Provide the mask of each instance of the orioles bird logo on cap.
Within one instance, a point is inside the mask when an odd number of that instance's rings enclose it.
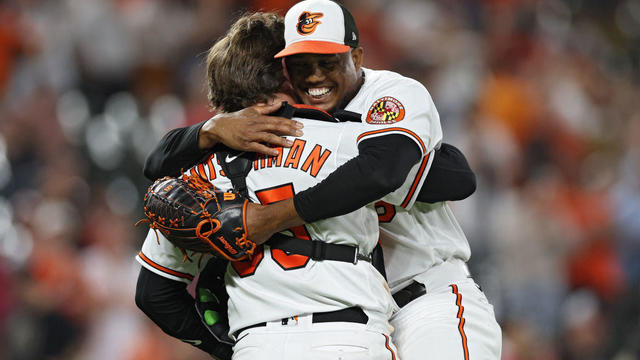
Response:
[[[305,11],[300,16],[298,20],[297,30],[299,34],[304,35],[308,35],[314,32],[316,28],[321,22],[316,20],[323,17],[323,13],[312,13]]]

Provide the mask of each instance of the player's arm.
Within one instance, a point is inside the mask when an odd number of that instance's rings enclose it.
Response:
[[[476,178],[474,173],[470,167],[464,154],[457,148],[450,144],[442,143],[440,148],[435,153],[434,160],[428,173],[424,183],[420,190],[417,199],[420,202],[433,203],[445,201],[451,201],[462,200],[468,197],[474,193],[476,189]]]
[[[393,95],[373,98],[365,120],[367,130],[357,136],[359,155],[347,162],[319,184],[295,195],[293,199],[293,205],[299,217],[306,222],[311,222],[345,214],[384,197],[384,200],[407,208],[419,198],[420,191],[433,167],[433,162],[438,156],[433,153],[441,142],[442,132],[438,113],[427,89],[421,84],[413,80],[404,80],[399,82],[389,83],[384,92]],[[438,171],[445,172],[441,177],[432,178],[433,181],[441,181],[433,188],[425,188],[423,200],[440,201],[464,198],[475,185],[473,177],[470,186],[465,186],[461,195],[457,190],[435,193],[443,186],[469,183],[468,172],[455,173],[448,170],[447,166],[438,166]],[[443,178],[458,175],[466,178],[456,182],[443,182]],[[455,153],[444,152],[448,156],[440,160],[452,159]]]
[[[359,155],[347,162],[317,185],[295,195],[292,199],[262,207],[250,205],[247,211],[247,228],[250,239],[261,242],[273,233],[294,226],[348,213],[386,196],[405,184],[408,174],[421,159],[424,163],[429,159],[421,155],[426,152],[421,142],[412,137],[403,135],[410,132],[399,130],[383,136],[367,137],[358,143]],[[429,181],[440,182],[426,185],[417,183],[420,192],[405,198],[433,202],[461,199],[475,192],[475,178],[462,154],[446,146],[441,153],[445,155],[440,159],[430,151],[428,156],[434,156],[428,174],[433,169],[435,173]],[[459,166],[463,171],[453,171],[453,165]],[[419,180],[426,181],[429,177],[425,176]],[[452,186],[460,186],[459,190]],[[453,176],[457,179],[448,179]]]
[[[418,196],[416,201],[430,203],[435,203],[445,201],[453,201],[462,200],[468,197],[476,191],[476,178],[474,173],[470,167],[464,154],[457,148],[450,144],[442,143],[439,149],[435,151],[433,162],[423,185],[419,191]],[[334,112],[334,116],[343,121],[356,122],[361,123],[361,115],[354,112],[341,109]]]
[[[169,279],[154,273],[142,266],[139,274],[136,291],[135,302],[142,311],[167,334],[184,341],[210,354],[219,359],[231,359],[231,345],[218,342],[204,326],[196,311],[194,299],[189,295],[186,289],[186,283]]]
[[[209,152],[210,148],[199,148],[199,133],[206,122],[202,122],[188,127],[174,129],[170,131],[161,139],[159,143],[147,157],[145,161],[143,172],[146,177],[151,180],[157,179],[163,176],[178,176],[183,169],[187,169],[201,161]]]
[[[347,162],[319,184],[295,195],[292,202],[297,216],[289,215],[298,221],[303,220],[307,223],[348,213],[379,199],[397,189],[405,181],[410,170],[420,159],[420,151],[415,142],[402,135],[387,135],[362,141],[359,145],[359,155]],[[475,192],[476,186],[475,176],[464,156],[455,146],[443,144],[435,153],[434,159],[426,179],[417,196],[417,201],[433,203],[437,202],[463,199]]]
[[[247,211],[247,223],[248,237],[255,241],[262,241],[278,231],[294,226],[348,213],[379,199],[395,190],[404,183],[410,170],[421,158],[421,150],[415,142],[406,136],[394,134],[365,139],[358,144],[359,154],[344,164],[318,184],[297,194],[291,199],[264,206],[249,204]]]
[[[375,137],[361,141],[358,146],[359,155],[348,161],[331,174],[319,184],[297,194],[294,198],[294,203],[297,211],[301,218],[308,222],[346,214],[381,198],[399,188],[405,181],[410,170],[421,158],[421,153],[417,144],[405,135],[391,134],[385,136]]]
[[[277,155],[277,151],[266,144],[278,147],[290,147],[291,143],[282,136],[300,136],[302,126],[300,122],[282,117],[270,116],[265,116],[281,107],[281,103],[270,105],[258,105],[231,113],[221,113],[206,121],[189,127],[175,129],[166,134],[146,159],[144,167],[144,175],[151,180],[166,176],[177,176],[182,169],[187,169],[201,161],[215,145],[221,143],[237,150],[255,152],[271,155]]]

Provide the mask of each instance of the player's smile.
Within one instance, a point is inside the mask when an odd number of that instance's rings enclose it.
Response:
[[[306,92],[309,98],[305,103],[316,106],[320,107],[323,103],[330,102],[330,98],[332,94],[333,87],[325,86],[320,87],[311,87],[306,90]]]
[[[359,48],[345,53],[335,54],[299,54],[287,57],[286,64],[294,90],[303,103],[317,107],[330,112],[346,105],[356,93],[361,83],[359,73],[362,52]]]
[[[314,85],[310,86],[294,86],[294,89],[305,104],[312,105],[326,111],[330,111],[336,108],[338,101],[336,97],[336,86],[323,86]]]
[[[314,87],[316,88],[311,88],[307,89],[307,93],[314,98],[321,98],[328,95],[331,91],[332,87]]]

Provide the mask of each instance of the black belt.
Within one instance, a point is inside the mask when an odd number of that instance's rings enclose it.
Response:
[[[312,315],[312,323],[341,322],[349,322],[365,324],[368,322],[368,317],[360,307],[351,307],[335,311],[314,313]],[[240,329],[234,333],[236,340],[240,333],[248,329],[259,327],[266,326],[266,322],[261,322],[263,323],[254,324]],[[286,325],[291,318],[282,318],[282,324]]]
[[[371,262],[371,256],[360,254],[358,246],[353,246],[347,245],[326,243],[318,240],[308,240],[292,237],[277,233],[268,240],[267,244],[272,248],[279,249],[289,253],[307,256],[316,261],[329,260],[347,262],[355,264],[360,260],[364,261]]]
[[[397,305],[401,308],[422,295],[426,294],[426,289],[424,285],[415,281],[414,280],[411,284],[400,290],[393,295],[393,297]]]

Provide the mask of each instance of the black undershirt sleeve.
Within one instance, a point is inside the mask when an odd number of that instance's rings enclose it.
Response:
[[[195,300],[188,294],[185,283],[165,278],[142,267],[139,274],[136,291],[135,301],[137,306],[156,324],[166,333],[174,338],[201,341],[201,344],[189,343],[210,354],[221,354],[221,348],[229,346],[217,341],[209,332],[202,323],[200,318],[195,309]],[[230,350],[222,350],[222,353],[230,352]]]
[[[360,155],[342,166],[320,184],[297,195],[293,200],[299,215],[306,220],[313,219],[317,220],[345,214],[384,196],[401,185],[411,167],[419,157],[419,150],[413,141],[402,135],[389,135],[365,140],[359,144]],[[443,201],[461,200],[471,195],[476,190],[476,179],[463,154],[454,146],[443,143],[441,148],[436,151],[433,163],[416,201],[432,203]],[[144,173],[147,178],[154,180],[163,176],[178,176],[183,169],[187,169],[203,160],[212,150],[202,150],[198,148],[198,133],[204,122],[188,127],[175,129],[166,134],[145,161]]]
[[[144,176],[151,180],[155,180],[164,176],[178,176],[184,168],[185,170],[200,162],[209,154],[211,150],[201,150],[198,146],[198,135],[201,127],[206,123],[202,122],[188,127],[174,129],[170,131],[161,139],[159,143],[147,157],[144,166]]]
[[[299,216],[308,223],[327,218],[346,214],[374,201],[395,190],[403,184],[411,168],[419,161],[421,153],[417,144],[409,138],[403,135],[394,134],[362,140],[359,145],[359,155],[344,164],[317,185],[294,195],[294,205]]]
[[[475,192],[476,188],[476,178],[465,157],[461,151],[454,146],[446,143],[442,143],[440,148],[435,153],[435,157],[430,169],[419,193],[416,201],[431,203],[446,201],[453,201],[465,199]]]
[[[359,144],[360,154],[340,167],[319,184],[295,195],[294,204],[299,216],[306,222],[311,222],[345,214],[383,197],[401,186],[413,165],[419,160],[420,155],[418,146],[408,137],[401,135],[388,135],[365,140]],[[444,143],[435,153],[433,162],[416,200],[431,203],[446,201],[461,200],[471,195],[476,190],[476,179],[463,154],[454,146]]]

